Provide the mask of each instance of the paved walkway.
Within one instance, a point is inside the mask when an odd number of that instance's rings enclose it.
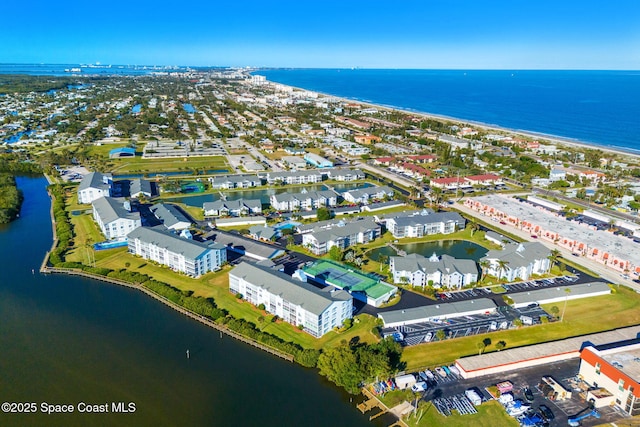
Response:
[[[601,264],[584,257],[575,257],[570,250],[554,245],[553,243],[540,239],[535,240],[551,249],[559,250],[564,258],[576,264],[583,266],[588,269],[597,274],[601,277],[615,284],[622,284],[640,292],[640,284],[636,283],[629,279],[625,279],[618,273],[609,269],[605,266]],[[492,221],[489,218],[463,205],[465,199],[459,200],[461,201],[452,207],[470,217],[474,217],[491,225]],[[496,231],[500,232],[499,228],[526,241],[532,241],[529,233],[508,225],[496,224]]]

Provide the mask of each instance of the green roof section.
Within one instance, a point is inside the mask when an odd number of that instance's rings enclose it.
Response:
[[[322,259],[302,269],[308,275],[322,280],[326,283],[351,292],[362,292],[372,299],[377,299],[392,291],[395,291],[396,287],[381,281],[376,276],[375,278],[355,268],[327,260]]]

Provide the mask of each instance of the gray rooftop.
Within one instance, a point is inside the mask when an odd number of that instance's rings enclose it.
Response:
[[[381,227],[376,222],[370,219],[344,223],[340,225],[336,225],[326,229],[319,229],[311,233],[317,241],[322,243],[339,238],[350,236],[361,232],[365,232],[374,229],[378,229]]]
[[[336,193],[330,190],[322,190],[318,191],[311,191],[295,193],[284,193],[276,194],[272,196],[277,202],[288,202],[292,200],[305,200],[310,198],[314,200],[318,200],[322,198],[328,199],[337,197]]]
[[[349,193],[354,199],[358,199],[363,196],[366,195],[370,197],[381,194],[381,193],[388,194],[393,194],[394,191],[388,186],[383,186],[377,187],[376,185],[372,187],[368,187],[357,189],[347,191],[343,194]]]
[[[489,237],[499,242],[504,243],[504,242],[508,243],[512,243],[515,242],[511,239],[503,235],[490,230],[487,230],[485,234],[485,235],[488,239]]]
[[[413,253],[403,257],[401,256],[390,257],[393,259],[395,269],[399,271],[408,271],[413,272],[421,270],[428,274],[438,271],[446,275],[456,272],[460,273],[461,275],[478,273],[478,269],[475,261],[468,259],[457,259],[444,253],[441,257],[435,257],[427,258],[417,253]]]
[[[158,203],[153,205],[150,210],[166,227],[171,227],[176,224],[180,222],[185,222],[190,224],[191,220],[189,219],[176,208],[176,206],[169,204]]]
[[[259,242],[250,238],[247,238],[239,234],[219,230],[215,230],[206,234],[205,238],[216,242],[228,247],[230,246],[239,249],[244,249],[245,253],[249,254],[253,254],[261,258],[272,258],[284,252],[282,248],[277,246]]]
[[[378,316],[382,318],[385,324],[391,324],[401,322],[414,323],[419,322],[424,319],[435,318],[452,318],[474,311],[490,311],[495,309],[496,305],[492,300],[485,298],[480,299],[455,302],[440,304],[435,304],[401,310],[390,311],[379,313]]]
[[[359,178],[360,179],[364,179],[365,175],[361,170],[357,169],[352,170],[350,169],[343,169],[338,168],[334,169],[327,170],[328,174],[332,177],[341,176],[354,176]]]
[[[269,172],[268,175],[269,179],[286,179],[287,177],[298,176],[316,176],[321,179],[322,175],[319,171],[308,171],[302,170],[304,171],[291,171],[273,172]]]
[[[543,303],[547,301],[565,297],[572,298],[577,298],[583,296],[589,296],[590,294],[602,292],[610,292],[611,290],[607,284],[603,282],[592,282],[575,285],[551,287],[523,292],[509,294],[509,297],[513,300],[515,304],[519,305],[536,302]],[[569,293],[565,292],[567,288],[571,291]]]
[[[130,232],[127,236],[128,240],[138,239],[145,243],[149,243],[168,250],[172,252],[181,254],[190,259],[197,259],[203,255],[209,250],[214,249],[223,249],[224,245],[199,242],[192,240],[179,237],[169,232],[161,230],[157,228],[140,227]]]
[[[92,202],[92,204],[103,223],[107,224],[119,219],[140,220],[141,218],[139,212],[130,212],[124,208],[124,199],[107,197],[100,197]]]
[[[150,181],[143,179],[134,179],[130,181],[129,193],[132,195],[140,193],[145,193],[152,194],[152,190]]]
[[[524,242],[522,243],[514,243],[506,245],[503,250],[492,250],[488,251],[486,256],[481,259],[484,260],[496,259],[505,261],[508,263],[507,268],[512,269],[527,266],[534,260],[544,259],[550,256],[551,252],[546,246],[538,242]]]
[[[278,234],[274,228],[262,225],[254,225],[249,228],[250,235],[256,236],[257,238],[262,239],[270,240]]]
[[[459,224],[464,224],[465,220],[458,212],[437,212],[426,215],[421,214],[410,216],[402,215],[390,218],[388,219],[393,219],[398,227],[425,225],[443,222],[443,223],[450,222],[455,222]]]
[[[285,300],[297,305],[314,314],[319,316],[335,301],[347,301],[353,298],[345,291],[330,292],[322,290],[310,284],[296,280],[285,274],[271,269],[243,262],[231,270],[229,274],[239,277],[254,285],[262,288],[273,294],[280,296]]]
[[[262,180],[256,175],[229,175],[225,176],[216,176],[211,179],[214,184],[221,184],[230,182],[235,184],[240,183],[247,181],[252,182],[259,182]]]
[[[85,176],[84,176],[79,185],[78,191],[90,188],[108,189],[110,187],[109,184],[105,184],[102,179],[106,176],[109,177],[109,175],[104,175],[99,172],[92,172]]]
[[[203,203],[203,208],[205,211],[210,210],[219,210],[225,208],[229,210],[239,210],[243,207],[246,207],[250,209],[262,209],[262,203],[260,199],[251,199],[225,200],[220,199],[213,202],[207,202]]]

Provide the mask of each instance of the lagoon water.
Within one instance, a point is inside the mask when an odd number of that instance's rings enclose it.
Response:
[[[572,71],[490,70],[410,70],[336,69],[269,69],[256,72],[272,81],[351,99],[419,112],[458,118],[513,129],[548,134],[604,146],[640,150],[640,89],[640,71]]]
[[[294,187],[280,186],[258,189],[252,189],[236,191],[231,191],[221,190],[227,200],[237,200],[244,199],[249,200],[254,199],[260,199],[264,206],[270,204],[270,196],[276,194],[301,192],[304,188],[308,191],[319,191],[328,189],[328,185],[319,184],[300,187]],[[170,202],[179,202],[190,206],[201,207],[206,202],[212,202],[220,199],[220,192],[186,196],[165,199]],[[366,188],[373,186],[372,184],[365,182],[357,183],[338,183],[330,185],[338,192],[342,193],[348,190]]]
[[[136,291],[91,280],[55,275],[46,276],[38,273],[40,263],[52,240],[49,212],[50,205],[44,178],[19,178],[18,183],[25,195],[20,219],[0,229],[0,255],[3,269],[0,289],[0,401],[60,404],[135,402],[136,413],[120,414],[0,414],[0,426],[81,426],[92,425],[115,426],[327,426],[331,425],[370,426],[368,416],[360,414],[345,394],[311,370],[276,358],[227,337],[221,338],[217,332],[189,319]],[[190,359],[186,358],[186,349],[190,349]]]
[[[398,248],[405,251],[409,254],[414,253],[429,257],[434,253],[439,256],[446,254],[459,259],[470,259],[478,261],[487,254],[488,250],[477,244],[469,241],[459,240],[444,240],[442,241],[420,242],[405,244],[396,244]],[[380,255],[387,256],[397,256],[396,250],[389,246],[385,246],[368,251],[367,256],[371,259],[377,262]]]

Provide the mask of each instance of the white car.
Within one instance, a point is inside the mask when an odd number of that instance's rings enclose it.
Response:
[[[423,381],[419,381],[421,382],[418,382],[411,387],[413,392],[423,392],[427,390],[427,383]]]

